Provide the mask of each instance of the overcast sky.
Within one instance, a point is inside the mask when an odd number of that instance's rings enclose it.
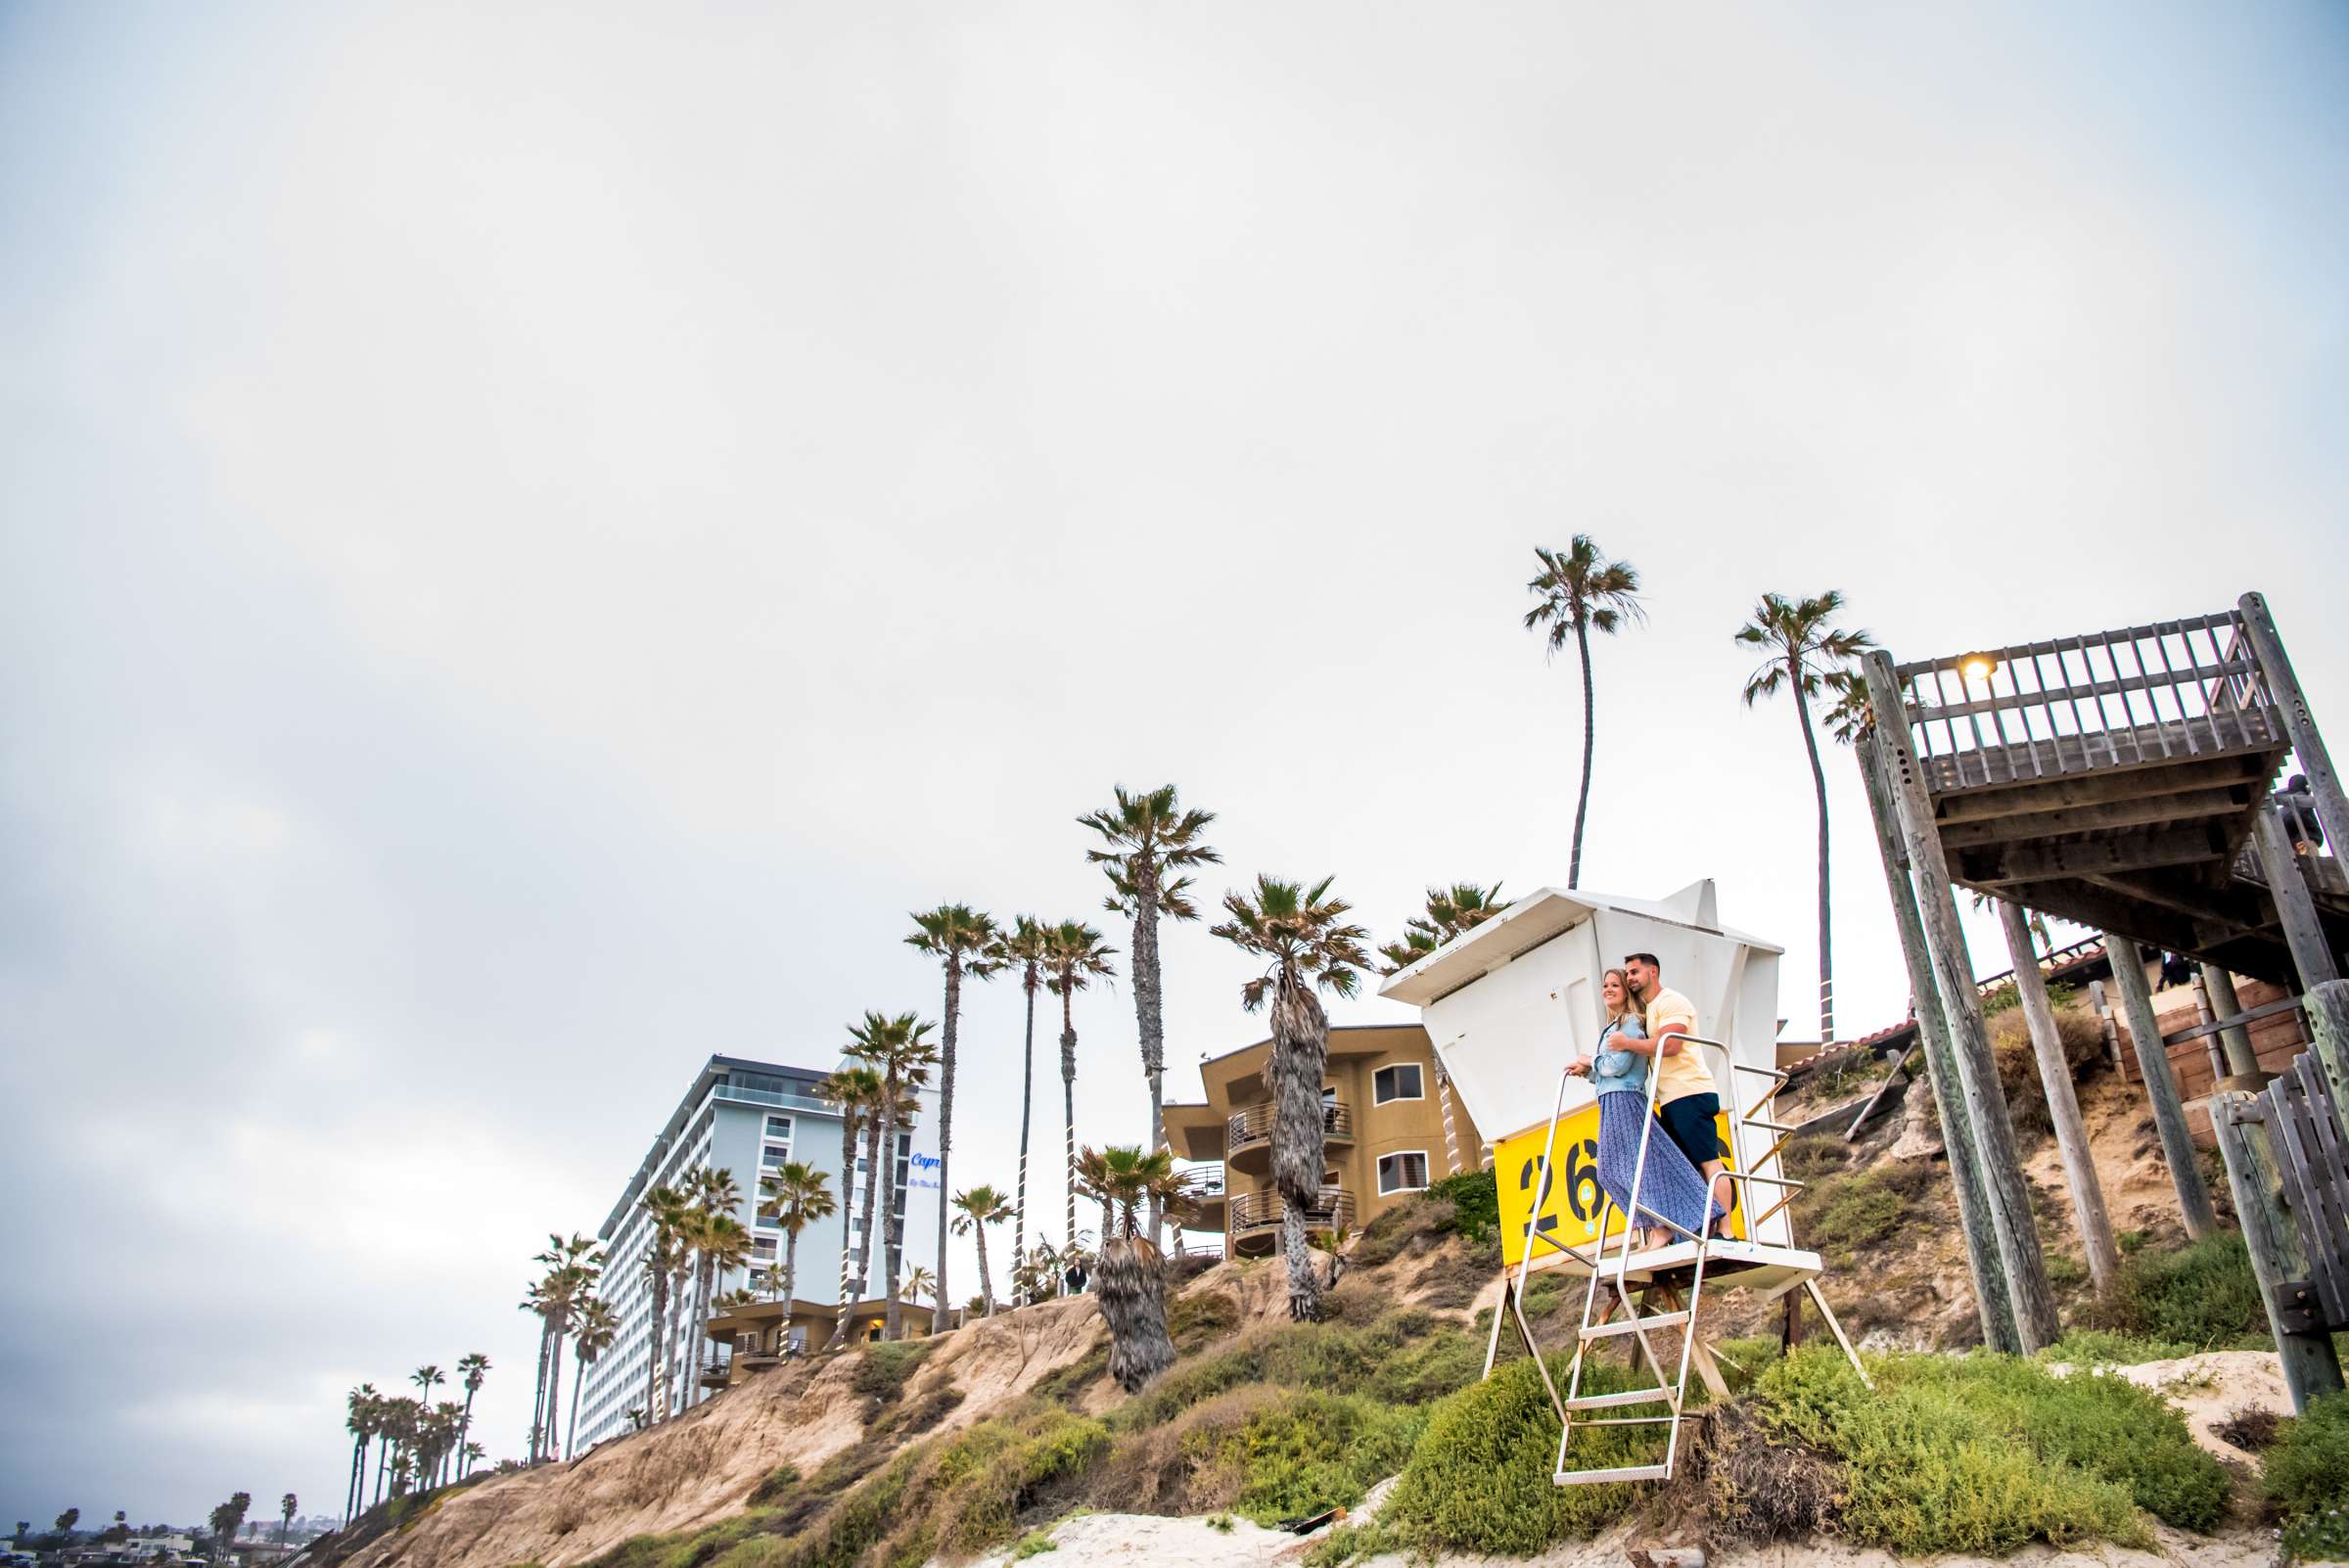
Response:
[[[0,1518],[196,1519],[232,1489],[340,1507],[345,1390],[480,1349],[496,1362],[478,1418],[493,1456],[522,1450],[535,1329],[515,1308],[544,1231],[595,1228],[699,1061],[714,1049],[827,1067],[856,1012],[939,1005],[904,912],[947,899],[1060,917],[1099,906],[1077,817],[1125,780],[1220,812],[1210,895],[1258,871],[1328,874],[1388,938],[1433,879],[1564,882],[1580,731],[1577,680],[1518,626],[1534,547],[1588,530],[1642,571],[1653,623],[1598,649],[1600,751],[1586,885],[1639,896],[1715,876],[1725,918],[1785,942],[1785,1013],[1811,1023],[1814,807],[1791,710],[1741,710],[1735,629],[1759,591],[1846,590],[1853,620],[1907,657],[2206,611],[2264,588],[2322,713],[2349,737],[2349,29],[2338,7],[1619,8],[1477,5],[633,7],[67,5],[0,5]],[[1845,1032],[1897,1019],[1907,998],[1853,766],[1829,756]],[[1016,991],[971,995],[955,1179],[1010,1181],[1018,1118]],[[1246,964],[1195,926],[1166,937],[1172,1092],[1196,1096],[1195,1059],[1258,1038],[1236,1001]],[[1135,1140],[1144,1123],[1128,989],[1082,1001],[1081,1137]]]

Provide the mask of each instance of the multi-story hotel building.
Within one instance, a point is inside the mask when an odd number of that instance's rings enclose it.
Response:
[[[1320,1201],[1309,1217],[1316,1230],[1358,1230],[1410,1193],[1483,1162],[1480,1133],[1440,1077],[1429,1036],[1418,1024],[1332,1027],[1328,1035],[1328,1063],[1323,1091],[1324,1170]],[[1222,1191],[1205,1202],[1201,1224],[1224,1231],[1226,1256],[1260,1256],[1278,1251],[1283,1204],[1270,1178],[1270,1146],[1274,1107],[1265,1073],[1272,1045],[1267,1039],[1202,1063],[1205,1102],[1165,1106],[1165,1123],[1171,1146],[1183,1160],[1222,1162]]]
[[[837,1305],[842,1252],[848,1246],[852,1269],[863,1262],[851,1243],[852,1217],[860,1212],[867,1176],[861,1138],[854,1171],[842,1178],[840,1109],[817,1094],[823,1072],[715,1054],[702,1067],[629,1180],[598,1234],[606,1259],[600,1290],[620,1320],[616,1342],[585,1371],[578,1434],[579,1449],[631,1428],[628,1412],[646,1405],[648,1366],[654,1349],[653,1295],[645,1265],[652,1232],[641,1199],[656,1185],[679,1186],[700,1167],[730,1170],[742,1196],[735,1216],[755,1237],[752,1267],[717,1282],[717,1295],[747,1284],[762,1289],[768,1267],[779,1269],[784,1239],[777,1225],[759,1215],[759,1183],[765,1171],[797,1159],[830,1175],[833,1193],[846,1196],[836,1215],[802,1231],[797,1252],[796,1299]],[[901,1269],[921,1265],[936,1272],[937,1094],[924,1089],[914,1127],[898,1131],[894,1162],[894,1198],[901,1218]],[[681,1370],[669,1385],[672,1409],[703,1396],[696,1365],[724,1349],[712,1347],[701,1326],[671,1305],[672,1358]],[[867,1297],[881,1294],[884,1273],[878,1259],[868,1277]]]

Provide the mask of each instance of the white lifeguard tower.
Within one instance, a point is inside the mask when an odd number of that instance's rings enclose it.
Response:
[[[1448,1081],[1492,1140],[1501,1211],[1505,1307],[1526,1340],[1561,1422],[1556,1484],[1669,1478],[1673,1471],[1690,1369],[1719,1397],[1727,1392],[1698,1318],[1705,1286],[1765,1292],[1765,1300],[1804,1289],[1857,1368],[1858,1360],[1818,1287],[1819,1257],[1795,1245],[1787,1206],[1802,1185],[1780,1172],[1778,1154],[1791,1130],[1767,1115],[1787,1078],[1775,1065],[1778,946],[1720,925],[1709,879],[1656,901],[1544,887],[1389,978],[1379,994],[1417,1006]],[[1630,952],[1655,953],[1665,985],[1688,997],[1698,1016],[1690,1047],[1702,1051],[1724,1103],[1718,1128],[1733,1194],[1728,1238],[1697,1236],[1649,1212],[1649,1222],[1680,1233],[1670,1246],[1632,1252],[1625,1216],[1596,1180],[1598,1104],[1590,1086],[1564,1069],[1593,1048],[1602,1021],[1600,982]],[[1566,1390],[1552,1381],[1521,1301],[1526,1276],[1555,1268],[1586,1278],[1586,1298]],[[1570,1469],[1567,1453],[1578,1425],[1665,1425],[1669,1429],[1660,1464]],[[1594,1343],[1631,1334],[1655,1385],[1595,1395],[1580,1393],[1584,1360]],[[1636,1207],[1650,1140],[1663,1135],[1651,1114],[1629,1190]],[[1485,1368],[1491,1374],[1503,1314],[1497,1307]],[[1661,1355],[1651,1337],[1677,1328],[1681,1344]],[[1586,1414],[1662,1405],[1665,1414]]]

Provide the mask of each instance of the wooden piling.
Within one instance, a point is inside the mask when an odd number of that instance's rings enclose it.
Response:
[[[1957,1197],[1978,1314],[1986,1346],[2012,1354],[2021,1350],[2011,1305],[1966,1097],[1951,1040],[1920,918],[1910,862],[1876,734],[1863,734],[1855,748],[1865,789],[1913,1001],[1917,1035],[1926,1056],[1927,1074]]]
[[[2120,992],[2140,1069],[2154,1115],[2159,1140],[2179,1198],[2184,1224],[2190,1239],[2200,1239],[2216,1227],[2216,1215],[2201,1175],[2145,981],[2142,953],[2132,940],[2106,932],[2106,950],[2116,987]]]
[[[2240,1090],[2219,1089],[2208,1100],[2234,1201],[2295,1413],[2303,1412],[2312,1400],[2344,1389],[2342,1370],[2329,1334],[2300,1307],[2300,1299],[2311,1294],[2295,1229],[2281,1206],[2277,1170],[2269,1140],[2263,1096]]]
[[[1880,650],[1867,654],[1864,666],[1884,764],[1915,882],[1920,916],[1963,1090],[1973,1114],[1975,1150],[1991,1199],[1991,1212],[2021,1350],[2028,1355],[2050,1343],[2061,1334],[2008,1113],[1993,1057],[1932,803],[1914,752],[1898,678],[1890,656]]]
[[[2254,820],[2254,845],[2300,981],[2299,991],[2306,992],[2326,982],[2342,978],[2319,918],[2299,856],[2293,852],[2274,804],[2262,806]]]
[[[2221,1077],[2255,1078],[2259,1071],[2247,1027],[2237,1024],[2220,1029],[2218,1037],[2225,1072]],[[2215,1021],[2240,1017],[2244,1010],[2234,986],[2232,973],[2220,965],[2201,961],[2199,968]]]
[[[2240,596],[2237,607],[2246,633],[2302,772],[2309,781],[2313,807],[2322,829],[2336,854],[2349,853],[2349,798],[2327,753],[2305,693],[2298,682],[2264,596],[2254,592]]]
[[[2312,1047],[2327,1078],[2332,1100],[2342,1113],[2338,1119],[2344,1143],[2349,1145],[2349,981],[2332,980],[2310,988],[2303,996],[2303,1009],[2311,1030]]]
[[[2121,1260],[2079,1108],[2071,1070],[2023,908],[2006,899],[1995,899],[2013,964],[2018,996],[2032,1041],[2065,1175],[2073,1214],[2095,1288],[2099,1295],[2107,1291],[2117,1277]]]

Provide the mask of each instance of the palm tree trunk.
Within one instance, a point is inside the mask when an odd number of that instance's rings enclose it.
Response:
[[[898,1236],[895,1176],[896,1111],[899,1087],[894,1080],[887,1084],[884,1103],[877,1127],[879,1148],[873,1167],[871,1188],[884,1195],[880,1205],[885,1287],[884,1339],[894,1341],[899,1337],[901,1318],[898,1297],[899,1274]],[[868,1204],[875,1201],[868,1193]]]
[[[836,1349],[846,1344],[852,1298],[852,1245],[854,1219],[850,1212],[853,1176],[854,1150],[857,1117],[847,1114],[843,1122],[844,1155],[842,1171],[843,1196],[841,1207],[844,1230],[841,1258],[840,1285],[835,1326],[830,1346]]]
[[[1029,1156],[1032,1120],[1034,1064],[1033,1057],[1036,980],[1035,965],[1030,965],[1024,976],[1027,1009],[1023,1066],[1023,1105],[1017,1168],[1017,1190],[1015,1204],[1015,1239],[1014,1262],[1015,1271],[1025,1259],[1025,1228]],[[1018,1280],[1015,1272],[1014,1285],[1015,1306],[1019,1295]]]
[[[469,1439],[471,1406],[478,1391],[472,1387],[468,1387],[457,1439],[457,1448],[461,1458],[463,1447]]]
[[[344,1522],[345,1529],[357,1512],[364,1470],[365,1435],[361,1434],[354,1443],[352,1473],[346,1489],[346,1508]]]
[[[991,1280],[985,1243],[985,1222],[975,1222],[972,1227],[978,1256],[978,1268],[982,1282],[982,1299],[984,1315],[991,1318],[995,1314],[995,1303],[991,1288]]]
[[[962,972],[959,955],[950,953],[946,960],[944,1015],[941,1046],[937,1241],[933,1331],[940,1329],[947,1294],[949,1199],[951,1188],[948,1175]]]
[[[558,1320],[554,1330],[553,1351],[549,1365],[547,1402],[545,1411],[547,1427],[546,1446],[549,1456],[559,1459],[561,1455],[554,1437],[554,1422],[559,1418],[561,1409],[560,1393],[561,1355],[567,1324]]]
[[[1320,1284],[1308,1243],[1306,1215],[1319,1199],[1327,1129],[1321,1094],[1326,1074],[1327,1019],[1316,997],[1285,965],[1275,987],[1271,1015],[1272,1049],[1267,1075],[1275,1099],[1270,1171],[1284,1199],[1283,1224],[1292,1318],[1308,1322],[1317,1317]]]
[[[869,1292],[873,1271],[876,1208],[876,1194],[880,1185],[880,1153],[881,1118],[877,1108],[866,1129],[868,1178],[862,1206],[859,1256],[855,1285],[857,1298],[863,1299]]]
[[[1064,1148],[1066,1167],[1065,1233],[1067,1246],[1073,1251],[1077,1249],[1077,1157],[1074,1130],[1074,1082],[1076,1074],[1076,1033],[1073,1026],[1073,1009],[1070,992],[1064,988],[1064,1028],[1061,1038],[1064,1090]]]
[[[1568,884],[1570,891],[1579,886],[1580,865],[1593,766],[1594,741],[1594,685],[1588,641],[1588,618],[1579,605],[1576,628],[1584,690],[1584,738],[1581,782],[1573,832]]]
[[[1829,871],[1829,833],[1827,801],[1821,764],[1798,667],[1793,684],[1796,707],[1814,780],[1818,813],[1818,934],[1819,938],[1820,1036],[1822,1044],[1832,1043],[1835,1038],[1833,1025]]]
[[[1139,1237],[1127,1236],[1105,1241],[1098,1251],[1095,1286],[1100,1312],[1111,1332],[1110,1375],[1127,1393],[1136,1392],[1173,1362],[1174,1354],[1167,1326],[1161,1259],[1158,1249]]]
[[[799,1231],[795,1228],[787,1232],[785,1268],[783,1277],[783,1298],[786,1308],[783,1322],[784,1335],[787,1342],[793,1304],[796,1299],[796,1248]]]
[[[584,1381],[584,1374],[589,1361],[582,1356],[575,1371],[575,1382],[569,1429],[566,1445],[566,1452],[576,1456],[576,1441],[580,1396]]]
[[[1135,879],[1135,913],[1133,929],[1133,976],[1138,1037],[1149,1100],[1147,1124],[1152,1153],[1165,1144],[1163,1121],[1163,1010],[1158,931],[1160,893],[1155,865],[1142,864]],[[1148,1204],[1147,1236],[1154,1250],[1161,1245],[1163,1210],[1155,1195]]]
[[[551,1316],[541,1312],[542,1328],[536,1374],[536,1385],[530,1446],[528,1457],[533,1463],[538,1456],[544,1418],[544,1401],[549,1344],[552,1323]]]
[[[651,1281],[653,1337],[647,1359],[645,1423],[648,1427],[658,1419],[657,1394],[663,1343],[663,1324],[667,1307],[666,1268],[657,1266]]]

